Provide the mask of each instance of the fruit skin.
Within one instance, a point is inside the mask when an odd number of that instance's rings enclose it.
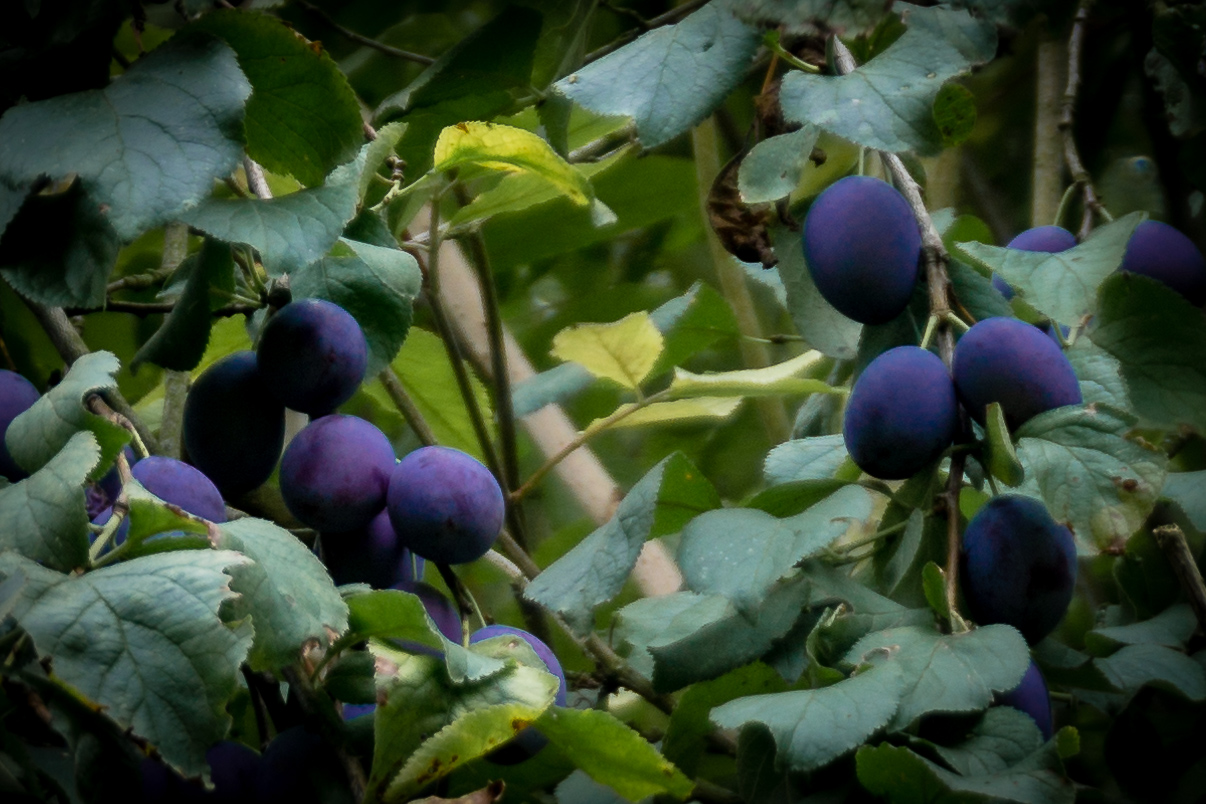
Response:
[[[886,351],[870,363],[856,382],[848,401],[843,428],[845,442],[852,459],[866,473],[884,479],[904,479],[912,476],[937,459],[953,439],[957,429],[958,406],[954,386],[941,358],[916,346],[901,346]]]
[[[1138,224],[1129,241],[1120,270],[1144,275],[1163,283],[1179,293],[1195,306],[1201,307],[1206,301],[1206,259],[1196,245],[1185,235],[1173,227],[1160,221],[1148,220]]]
[[[1007,248],[1026,251],[1056,253],[1065,251],[1077,245],[1075,235],[1062,227],[1051,225],[1031,228],[1020,233],[1007,244]],[[999,275],[993,274],[992,285],[1008,300],[1015,296],[1015,292]]]
[[[12,482],[17,482],[28,477],[28,473],[21,469],[12,458],[5,443],[5,436],[9,426],[16,417],[30,408],[39,399],[40,395],[35,386],[24,377],[12,371],[0,369],[0,475]]]
[[[177,506],[186,512],[215,523],[226,522],[225,504],[216,486],[198,469],[181,461],[161,456],[150,456],[137,462],[131,469],[132,476],[152,494],[166,502]],[[125,541],[129,528],[129,515],[119,526],[113,541],[113,545],[120,545]],[[104,525],[109,519],[113,511],[110,506],[93,520],[93,524]]]
[[[505,504],[501,489],[490,471],[473,457],[461,451],[445,447],[429,446],[411,452],[395,467],[389,481],[388,508],[390,520],[400,540],[414,553],[436,563],[459,564],[474,561],[488,551],[500,533],[504,518]]]
[[[1082,396],[1078,381],[1066,356],[1047,334],[1036,327],[1015,319],[994,316],[979,322],[960,338],[955,349],[952,368],[955,387],[960,400],[977,422],[984,423],[987,405],[994,401],[1000,403],[1011,432],[1037,414],[1062,406],[1080,404]]]
[[[283,445],[285,428],[284,407],[272,396],[258,371],[254,351],[241,351],[220,359],[203,372],[192,386],[185,403],[183,423],[183,440],[190,461],[215,483],[225,496],[234,497],[258,487],[272,474]]]
[[[820,293],[837,310],[853,320],[868,324],[886,323],[902,313],[908,304],[918,277],[921,240],[917,225],[908,203],[898,191],[882,180],[850,175],[834,183],[818,196],[807,213],[803,231],[804,254],[811,275]]]
[[[1077,569],[1075,544],[1071,532],[1052,518],[1043,504],[1035,499],[1014,495],[1003,495],[993,498],[980,509],[967,526],[962,540],[963,590],[971,617],[980,624],[1003,623],[1017,628],[1030,644],[1035,644],[1049,634],[1062,620],[1073,595]]]
[[[365,583],[376,589],[384,589],[402,581],[413,581],[412,555],[400,542],[386,512],[383,508],[366,527],[352,532],[322,533],[323,558],[336,584]],[[416,556],[413,561],[417,563],[420,576],[423,570],[424,559]]]
[[[533,635],[523,630],[503,625],[491,625],[478,630],[469,637],[471,645],[493,637],[510,636],[517,637],[528,643],[549,672],[558,678],[559,686],[555,696],[554,705],[564,707],[567,700],[567,688],[564,672],[557,658],[545,643]],[[512,741],[489,754],[486,758],[497,764],[510,765],[526,760],[540,751],[547,743],[547,739],[532,727],[528,727],[518,733]]]
[[[1028,715],[1034,720],[1045,740],[1050,740],[1054,733],[1051,703],[1047,686],[1036,664],[1032,660],[1017,687],[1010,691],[999,696],[998,704],[1010,706]]]
[[[385,435],[372,424],[355,416],[333,414],[315,420],[301,430],[285,450],[280,463],[280,490],[286,506],[301,522],[322,532],[352,531],[367,527],[385,506],[386,494],[395,460],[393,449]]]
[[[286,407],[319,417],[330,413],[353,395],[364,378],[367,367],[368,352],[366,340],[356,320],[343,308],[326,300],[311,298],[290,302],[270,318],[262,331],[257,349],[259,369],[269,388]]]
[[[427,612],[441,633],[448,639],[459,644],[462,637],[462,628],[459,612],[450,600],[434,587],[423,582],[401,581],[394,588],[416,595],[422,602]]]

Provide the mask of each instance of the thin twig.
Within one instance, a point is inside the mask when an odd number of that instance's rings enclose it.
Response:
[[[646,28],[631,30],[622,35],[612,42],[586,55],[582,64],[588,64],[604,57],[626,45],[640,36],[656,28],[677,22],[708,2],[708,0],[690,0],[656,17],[649,19]]]
[[[1080,0],[1074,20],[1068,44],[1067,82],[1061,106],[1059,128],[1063,136],[1064,158],[1074,183],[1081,188],[1084,208],[1077,239],[1083,240],[1092,229],[1093,216],[1103,214],[1103,208],[1090,176],[1081,159],[1074,135],[1074,113],[1081,80],[1081,60],[1086,24],[1094,0]]]
[[[108,284],[105,291],[110,294],[120,290],[131,289],[143,289],[160,285],[171,276],[172,270],[165,270],[161,268],[150,272],[123,277]]]
[[[1206,584],[1181,530],[1175,523],[1156,527],[1153,531],[1154,538],[1169,560],[1174,572],[1186,593],[1192,608],[1197,618],[1200,630],[1206,634]]]
[[[412,430],[424,445],[429,446],[437,444],[437,438],[429,425],[403,386],[400,379],[391,367],[387,367],[380,373],[379,378],[387,393]]]
[[[296,4],[320,18],[327,25],[349,40],[370,48],[389,56],[413,62],[422,65],[431,65],[436,59],[427,56],[400,49],[383,43],[353,31],[337,23],[322,9],[304,0],[298,0]]]
[[[102,307],[79,307],[65,308],[65,313],[70,317],[100,312],[116,312],[127,313],[142,317],[157,314],[169,314],[176,308],[176,302],[135,302],[119,300],[108,300]],[[211,311],[211,315],[217,317],[229,317],[237,315],[251,315],[260,309],[259,305],[244,303],[234,303],[218,309]]]

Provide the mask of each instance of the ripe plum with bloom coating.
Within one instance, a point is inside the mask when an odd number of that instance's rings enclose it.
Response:
[[[280,467],[280,490],[286,506],[303,524],[324,532],[351,531],[366,527],[383,510],[395,459],[393,448],[385,435],[372,424],[355,416],[333,414],[315,420],[301,430],[285,450]]]
[[[1020,233],[1007,244],[1007,248],[1035,252],[1058,253],[1077,246],[1076,238],[1072,233],[1060,226],[1049,225],[1031,228]],[[999,275],[993,274],[992,285],[1008,300],[1015,296],[1015,292]]]
[[[470,636],[470,645],[495,637],[508,636],[520,638],[531,647],[548,671],[558,678],[559,684],[553,705],[564,707],[567,701],[567,688],[564,672],[558,660],[548,645],[533,635],[520,629],[503,625],[492,625],[479,630]],[[547,744],[547,738],[530,726],[518,733],[511,742],[488,755],[487,759],[499,764],[507,765],[516,764],[533,756]]]
[[[869,364],[855,384],[848,401],[843,428],[845,443],[853,461],[867,474],[884,479],[902,479],[910,477],[937,459],[952,441],[956,432],[958,409],[955,391],[950,376],[939,357],[916,346],[900,346],[884,352]]]
[[[1041,501],[1018,495],[1002,495],[991,499],[974,516],[964,532],[962,544],[963,589],[972,618],[980,624],[1003,623],[1016,627],[1031,644],[1035,644],[1051,632],[1063,618],[1073,594],[1077,570],[1075,544],[1071,532],[1053,519]]]
[[[241,351],[220,359],[204,371],[192,385],[185,404],[183,424],[183,440],[190,462],[197,466],[226,495],[233,497],[256,488],[269,478],[280,456],[285,432],[284,406],[273,397],[258,371],[255,352]]]
[[[1027,714],[1034,720],[1045,740],[1050,740],[1053,735],[1053,718],[1050,698],[1047,686],[1036,664],[1032,660],[1017,687],[1010,691],[999,696],[998,703],[1012,707]]]
[[[12,371],[0,369],[0,475],[15,483],[27,477],[28,473],[19,467],[9,453],[4,440],[9,426],[16,417],[30,408],[40,397],[36,387],[24,377]]]
[[[136,480],[149,492],[165,502],[177,506],[186,512],[215,523],[226,522],[225,506],[221,495],[212,481],[196,468],[179,460],[160,456],[150,456],[135,463],[131,470],[132,477]],[[130,514],[118,527],[113,543],[119,545],[125,541],[129,528]],[[112,511],[111,506],[95,518],[92,523],[102,525],[109,521]]]
[[[803,234],[804,254],[812,278],[822,296],[843,315],[866,324],[886,323],[901,314],[908,305],[918,276],[921,241],[917,224],[908,203],[897,190],[882,180],[860,176],[849,176],[837,181],[818,196],[807,213]]]
[[[267,384],[286,407],[318,417],[328,414],[352,396],[364,378],[367,366],[368,350],[364,334],[355,319],[343,308],[326,300],[310,298],[288,303],[269,319],[262,332],[257,349],[259,369]]]
[[[487,468],[469,454],[448,447],[429,446],[410,452],[393,470],[389,483],[388,508],[390,519],[400,540],[414,553],[436,563],[459,564],[475,561],[489,550],[501,531],[505,509],[503,494],[496,480]]]
[[[1174,227],[1159,221],[1147,220],[1137,226],[1128,243],[1124,258],[1119,270],[1140,274],[1158,280],[1179,293],[1195,306],[1201,307],[1206,301],[1206,259],[1193,241]]]
[[[982,424],[985,419],[987,405],[999,402],[1011,432],[1037,414],[1062,406],[1080,404],[1082,396],[1078,380],[1068,359],[1058,345],[1040,329],[1017,319],[994,317],[979,322],[960,338],[955,349],[952,370],[956,391],[971,416]]]

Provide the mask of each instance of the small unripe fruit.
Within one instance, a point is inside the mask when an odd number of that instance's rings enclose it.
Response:
[[[980,624],[1003,623],[1017,628],[1030,644],[1036,644],[1051,632],[1063,618],[1073,594],[1077,570],[1075,541],[1068,528],[1055,522],[1041,501],[1017,495],[1004,495],[993,498],[980,509],[968,524],[962,540],[963,590],[972,618]]]
[[[962,402],[975,420],[983,424],[988,404],[1000,402],[1008,427],[1014,431],[1034,415],[1062,406],[1079,404],[1083,401],[1079,384],[1071,365],[1060,347],[1039,328],[1015,319],[994,317],[979,322],[960,338],[955,350],[952,369],[955,387]]]
[[[489,550],[501,531],[505,509],[503,494],[496,480],[487,468],[468,454],[447,447],[429,446],[410,452],[394,469],[389,481],[388,506],[390,520],[400,540],[415,554],[438,563],[457,564],[473,562]]]
[[[353,395],[365,376],[368,353],[366,340],[356,320],[340,306],[326,300],[311,298],[288,303],[268,320],[261,334],[257,350],[259,368],[269,388],[286,407],[317,417],[327,415]]]
[[[1065,251],[1077,245],[1075,236],[1067,230],[1059,226],[1050,225],[1031,228],[1020,233],[1007,244],[1007,248],[1026,251],[1056,253]],[[992,285],[1008,299],[1012,299],[1016,293],[999,275],[993,274]]]
[[[843,428],[845,443],[852,459],[865,472],[881,479],[902,479],[910,477],[937,459],[953,440],[957,425],[958,408],[954,385],[940,357],[918,347],[902,346],[884,352],[869,364],[855,384],[848,401]]]
[[[1128,243],[1125,255],[1119,270],[1140,274],[1158,280],[1179,293],[1195,306],[1202,306],[1206,299],[1206,260],[1196,245],[1185,235],[1170,225],[1155,220],[1147,220],[1137,226]]]
[[[918,227],[908,203],[896,189],[879,179],[850,175],[834,183],[818,196],[807,213],[803,234],[804,254],[811,275],[821,295],[844,316],[866,324],[886,323],[901,314],[909,303],[918,274],[921,242]]]

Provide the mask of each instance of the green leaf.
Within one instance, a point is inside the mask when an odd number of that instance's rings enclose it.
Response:
[[[96,306],[104,303],[108,277],[117,259],[121,243],[103,212],[87,194],[79,181],[73,181],[66,189],[57,193],[44,192],[31,195],[20,209],[0,240],[0,274],[21,294],[48,306]],[[45,235],[50,231],[57,232],[53,238]]]
[[[783,79],[780,100],[785,116],[792,121],[812,124],[866,147],[893,152],[914,151],[931,155],[939,151],[944,141],[932,109],[937,95],[947,80],[968,71],[973,65],[990,60],[996,54],[997,38],[994,26],[972,18],[966,11],[946,8],[913,8],[907,11],[908,30],[885,51],[847,75],[831,77],[792,71]]]
[[[857,356],[859,341],[863,326],[842,315],[825,300],[817,289],[804,260],[802,240],[799,234],[784,228],[776,228],[772,234],[775,252],[779,260],[777,268],[785,289],[788,309],[795,327],[808,345],[835,359],[850,360]]]
[[[952,260],[947,269],[955,295],[961,307],[967,310],[976,322],[991,317],[1012,317],[1013,313],[1008,301],[1004,297],[992,284],[991,279],[985,277],[973,268],[957,260]]]
[[[974,94],[964,86],[949,82],[941,88],[934,99],[932,107],[933,118],[941,136],[943,148],[954,147],[966,141],[970,136],[975,126],[977,115]]]
[[[445,128],[436,141],[433,170],[445,171],[468,165],[476,165],[490,169],[529,174],[540,177],[579,206],[589,205],[595,194],[589,180],[553,151],[547,142],[532,132],[513,127],[485,122],[467,122]]]
[[[404,800],[426,782],[443,776],[443,763],[452,761],[451,754],[462,751],[461,761],[477,757],[504,743],[552,704],[559,682],[548,672],[520,664],[479,683],[457,686],[448,679],[440,659],[424,655],[409,655],[375,642],[372,648],[378,662],[378,698],[385,701],[376,707],[374,753],[367,798],[374,799],[382,793],[387,801]]]
[[[1054,321],[1070,324],[1075,323],[1094,311],[1099,287],[1121,263],[1129,239],[1134,229],[1145,217],[1140,213],[1133,213],[1096,229],[1086,241],[1066,251],[1052,254],[1011,249],[970,242],[956,244],[956,253],[964,259],[1000,275],[1016,291],[1017,296]]]
[[[764,465],[764,475],[768,484],[774,485],[798,481],[831,478],[848,457],[844,437],[839,434],[787,441],[775,447],[767,454]]]
[[[617,164],[628,152],[621,150],[599,162],[561,166],[557,164],[550,166],[556,175],[568,170],[579,175],[577,179],[567,176],[555,182],[533,170],[520,170],[505,176],[492,188],[475,197],[472,202],[458,210],[449,220],[450,225],[460,225],[474,221],[522,211],[559,198],[568,198],[579,206],[590,206],[593,212],[598,212],[596,224],[602,226],[615,223],[615,216],[594,195],[594,189],[588,180]],[[574,199],[574,194],[585,191],[588,200],[580,204]],[[548,97],[568,103],[555,94]],[[546,150],[549,146],[537,138],[542,148]]]
[[[697,374],[676,367],[670,387],[671,396],[682,398],[707,396],[716,397],[754,397],[820,393],[845,394],[844,389],[833,388],[821,380],[798,376],[817,366],[825,357],[818,351],[811,350],[782,363],[758,369],[745,369]]]
[[[943,635],[929,628],[907,627],[874,632],[859,640],[846,655],[845,662],[856,664],[882,653],[901,666],[901,703],[889,727],[894,731],[905,729],[922,715],[934,712],[970,712],[986,709],[991,702],[993,692],[1007,692],[1018,685],[1029,663],[1029,651],[1025,641],[1014,628],[1003,625],[990,625],[960,634]]]
[[[631,43],[586,66],[554,84],[553,89],[581,106],[604,115],[625,115],[634,119],[643,147],[652,148],[682,134],[704,119],[742,80],[760,41],[758,31],[736,19],[723,3],[710,3],[676,24],[653,29]]]
[[[1198,702],[1206,700],[1206,667],[1183,653],[1164,646],[1153,644],[1132,644],[1123,647],[1107,658],[1094,659],[1094,664],[1114,686],[1132,695],[1144,686],[1151,685],[1175,692],[1192,701]]]
[[[340,634],[348,626],[348,608],[336,590],[325,568],[315,555],[291,533],[265,520],[244,518],[219,525],[217,547],[241,552],[253,561],[233,568],[231,588],[240,595],[231,605],[235,617],[251,617],[256,639],[246,660],[253,670],[274,671],[297,662],[306,643],[313,641],[324,647],[331,633]]]
[[[853,485],[852,481],[830,478],[792,481],[773,486],[758,493],[744,502],[742,508],[755,509],[765,512],[779,518],[793,517],[825,499],[840,489]]]
[[[682,454],[675,453],[655,465],[624,497],[612,518],[537,576],[525,589],[525,597],[563,615],[569,624],[580,633],[587,633],[594,628],[594,609],[619,593],[632,570],[642,547],[652,531],[659,506],[664,505],[663,490],[700,473]]]
[[[89,527],[83,488],[86,479],[99,462],[100,452],[95,437],[84,430],[72,435],[65,446],[41,468],[23,481],[0,488],[0,522],[5,524],[0,530],[0,550],[14,550],[29,559],[65,572],[87,565]]]
[[[88,353],[74,362],[61,382],[36,401],[33,406],[15,418],[5,434],[5,442],[13,461],[32,474],[55,458],[79,430],[91,431],[100,447],[99,465],[111,466],[118,452],[129,440],[129,434],[122,428],[87,410],[84,403],[91,393],[116,388],[114,376],[119,367],[118,359],[111,352]],[[88,468],[98,466],[95,460]]]
[[[946,599],[945,588],[946,583],[944,570],[932,561],[926,563],[922,571],[923,592],[927,603],[937,616],[943,619],[950,619],[950,610]]]
[[[1189,518],[1193,525],[1200,530],[1206,530],[1206,469],[1202,471],[1170,473],[1167,477],[1160,495],[1177,503]]]
[[[354,252],[355,256],[326,257],[294,274],[291,285],[294,298],[322,298],[341,306],[356,319],[364,334],[370,350],[366,376],[374,376],[393,361],[406,338],[413,316],[413,301],[421,289],[422,277],[416,260],[406,252],[345,239],[340,241]]]
[[[776,201],[789,195],[797,186],[820,133],[814,126],[806,125],[796,131],[767,138],[753,147],[742,159],[738,174],[738,187],[743,201],[748,204]]]
[[[103,90],[91,90],[13,107],[0,120],[0,175],[13,183],[31,181],[44,174],[58,179],[76,173],[86,194],[105,214],[120,239],[127,242],[149,228],[170,221],[211,192],[213,181],[232,172],[242,155],[243,105],[251,89],[240,70],[233,52],[220,41],[204,37],[178,35],[139,60]]]
[[[52,661],[55,678],[100,707],[122,728],[151,743],[171,766],[185,775],[208,777],[207,749],[226,736],[231,720],[224,707],[238,690],[239,668],[252,642],[247,624],[230,627],[218,615],[224,602],[234,597],[224,570],[241,565],[246,559],[232,552],[203,550],[160,554],[120,563],[80,576],[63,576],[10,553],[0,554],[0,574],[23,573],[27,579],[14,615],[21,627],[30,634],[39,653]]]
[[[1129,433],[1136,422],[1127,414],[1102,405],[1069,406],[1042,413],[1023,424],[1016,433],[1018,455],[1029,476],[1020,491],[1042,498],[1055,520],[1070,525],[1080,550],[1092,553],[1107,546],[1123,543],[1144,521],[1155,505],[1168,468],[1165,455]]]
[[[722,728],[736,728],[751,722],[763,723],[773,734],[777,750],[775,756],[777,767],[799,772],[810,772],[822,767],[859,746],[891,721],[898,707],[900,679],[899,669],[890,662],[828,687],[746,697],[726,704],[713,711],[712,721]]]
[[[354,216],[358,199],[358,182],[365,160],[367,145],[358,158],[334,170],[322,186],[305,189],[272,199],[245,198],[231,199],[210,198],[181,216],[184,222],[221,240],[250,245],[258,251],[266,269],[272,275],[298,272],[323,257],[338,241],[345,226]]]
[[[222,38],[234,50],[252,88],[244,122],[249,155],[269,170],[280,175],[292,175],[305,186],[319,185],[330,170],[352,158],[363,141],[363,128],[358,102],[342,72],[327,54],[275,17],[235,10],[218,10],[204,16],[191,26]]]
[[[790,574],[800,561],[818,554],[848,531],[853,523],[872,516],[871,494],[859,486],[846,486],[797,516],[781,520],[761,511],[743,508],[727,508],[707,512],[695,518],[684,528],[677,557],[689,590],[704,594],[720,594],[731,600],[740,612],[751,612],[757,609],[775,584]]]
[[[214,291],[232,293],[234,289],[234,265],[229,244],[207,238],[199,254],[180,267],[189,273],[184,288],[173,309],[159,329],[141,346],[129,366],[133,372],[143,363],[150,362],[165,368],[178,371],[190,371],[197,366],[204,354],[212,324],[211,311],[224,301]]]
[[[727,418],[740,406],[742,399],[738,397],[698,397],[691,399],[685,399],[654,403],[641,408],[633,403],[626,403],[618,407],[607,419],[622,411],[636,409],[635,411],[608,425],[608,429],[639,427],[654,424],[667,424],[682,423],[696,420],[719,419]],[[601,427],[604,419],[599,419],[592,422],[587,429]]]
[[[163,552],[164,543],[169,540],[151,538],[157,536],[192,536],[187,539],[171,538],[170,549],[205,549],[210,547],[208,526],[205,522],[185,512],[177,506],[165,502],[148,491],[135,479],[123,487],[129,506],[129,528],[125,542],[116,550],[123,559]]]
[[[1085,647],[1090,653],[1100,656],[1108,655],[1121,646],[1137,644],[1158,645],[1182,650],[1197,628],[1196,617],[1188,604],[1178,603],[1149,619],[1126,625],[1097,628],[1085,634]]]
[[[1019,460],[1009,433],[1002,408],[998,402],[993,402],[988,405],[986,416],[986,439],[984,443],[986,454],[986,468],[997,478],[1009,486],[1015,487],[1021,484],[1025,476],[1025,472]]]
[[[953,804],[977,804],[991,802],[1009,802],[1019,804],[1072,804],[1076,799],[1074,784],[1065,778],[1058,756],[1054,750],[1041,750],[1025,761],[1001,773],[968,777],[953,773],[919,756],[908,749],[884,743],[876,747],[866,746],[857,752],[857,770],[859,783],[874,795],[882,796],[892,804],[921,804],[925,802],[949,802]]]
[[[28,184],[20,183],[11,186],[7,181],[0,180],[0,236],[4,233],[8,225],[26,201],[30,188]]]
[[[1089,333],[1093,342],[1114,356],[1121,365],[1121,372],[1136,413],[1146,420],[1160,426],[1169,427],[1184,423],[1206,430],[1206,321],[1201,310],[1193,307],[1178,294],[1155,280],[1132,274],[1119,274],[1106,281],[1101,287],[1099,312]]]
[[[582,323],[563,330],[554,335],[551,353],[556,358],[580,364],[596,377],[609,379],[628,389],[637,389],[653,368],[663,347],[663,337],[646,312],[636,312],[610,324]]]
[[[707,747],[706,739],[712,731],[708,715],[713,709],[736,699],[748,700],[748,696],[783,692],[787,685],[776,671],[765,664],[756,663],[736,670],[717,679],[692,685],[680,697],[670,718],[662,745],[664,756],[689,775],[695,775]]]
[[[383,178],[390,179],[393,169],[382,171],[382,168],[388,167],[387,161],[389,157],[393,156],[398,143],[406,131],[406,123],[394,122],[377,129],[377,137],[365,146],[365,164],[359,175],[358,197],[363,201],[375,183],[375,177],[379,175]],[[324,184],[330,185],[330,177]]]
[[[775,27],[784,26],[789,33],[824,34],[835,30],[851,34],[874,26],[883,18],[884,6],[877,0],[845,0],[836,3],[831,0],[734,0],[732,5],[739,17],[762,27]]]
[[[953,746],[930,743],[924,740],[913,740],[915,744],[928,746],[952,769],[964,776],[980,776],[1003,772],[1040,749],[1043,744],[1042,734],[1030,716],[1010,706],[996,706],[988,709],[968,734],[966,739]]]
[[[1075,344],[1064,352],[1069,360],[1078,379],[1083,400],[1086,404],[1097,403],[1104,404],[1123,409],[1130,409],[1130,401],[1126,382],[1123,380],[1119,361],[1088,338],[1077,338]]]
[[[575,764],[595,780],[610,787],[626,799],[636,801],[652,795],[668,794],[679,800],[687,799],[695,786],[685,775],[639,734],[606,712],[592,709],[582,710],[554,707],[547,710],[537,722],[537,728],[572,759]]]

